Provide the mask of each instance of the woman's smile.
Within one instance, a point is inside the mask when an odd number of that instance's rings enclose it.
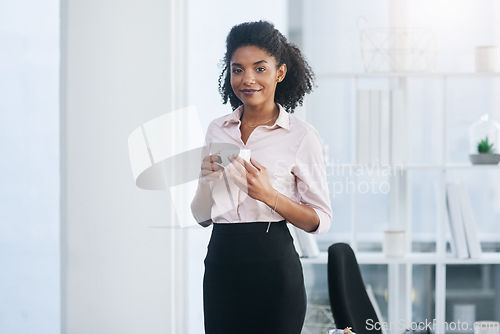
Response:
[[[263,89],[258,90],[254,89],[244,89],[240,91],[246,96],[252,96],[256,94],[262,90]]]

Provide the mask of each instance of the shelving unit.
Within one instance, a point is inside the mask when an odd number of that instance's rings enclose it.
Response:
[[[407,241],[407,255],[403,258],[386,258],[382,252],[358,252],[357,196],[355,191],[350,197],[351,204],[350,245],[354,249],[359,264],[382,264],[388,266],[388,317],[385,321],[397,323],[401,319],[405,319],[407,323],[415,321],[412,316],[412,297],[413,289],[412,274],[414,265],[430,265],[435,267],[435,288],[434,292],[435,308],[435,318],[445,322],[447,293],[446,286],[446,265],[471,265],[500,264],[500,253],[483,253],[480,258],[463,260],[451,257],[446,251],[446,242],[445,234],[447,228],[446,191],[446,171],[453,170],[500,170],[500,165],[473,165],[469,163],[450,163],[446,162],[447,142],[447,91],[449,78],[476,78],[480,77],[491,78],[500,77],[500,73],[318,73],[317,78],[349,78],[353,81],[352,87],[353,114],[356,115],[356,96],[358,89],[358,80],[365,78],[387,78],[391,80],[397,80],[400,88],[407,89],[408,85],[407,80],[413,78],[435,78],[441,80],[442,97],[441,132],[442,137],[441,150],[444,154],[438,164],[414,164],[404,160],[399,163],[391,155],[391,160],[387,167],[393,170],[401,170],[401,173],[396,173],[389,178],[391,187],[389,203],[390,208],[389,228],[406,229]],[[417,170],[435,170],[440,172],[437,209],[438,214],[436,234],[436,251],[431,253],[423,253],[411,252],[412,243],[411,186],[411,180],[412,172]],[[351,141],[351,161],[358,161],[356,154],[356,117],[353,117]],[[368,165],[327,163],[326,170],[337,168],[368,169],[373,167]],[[312,264],[326,264],[328,256],[327,252],[321,252],[318,258],[303,258],[301,262],[305,265]],[[438,326],[435,334],[444,334],[444,329]],[[392,330],[391,334],[399,333],[398,330]],[[353,176],[353,181],[357,184],[357,177]],[[411,128],[410,124],[403,124]]]

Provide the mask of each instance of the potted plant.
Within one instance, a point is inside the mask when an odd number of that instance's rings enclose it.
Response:
[[[496,153],[499,139],[499,131],[500,127],[498,123],[492,120],[490,120],[488,115],[483,115],[480,119],[472,125],[470,133],[470,151],[469,157],[472,164],[498,164],[500,161],[500,154]]]

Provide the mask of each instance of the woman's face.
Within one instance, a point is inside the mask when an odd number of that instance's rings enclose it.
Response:
[[[286,73],[286,65],[282,64],[279,69],[276,68],[277,64],[275,59],[262,49],[256,46],[245,46],[237,49],[233,54],[230,65],[231,75],[231,86],[236,96],[242,101],[244,105],[253,106],[257,106],[269,103],[274,103],[274,98],[276,86],[278,82],[282,81]]]

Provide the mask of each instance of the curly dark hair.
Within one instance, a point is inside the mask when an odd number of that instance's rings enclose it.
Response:
[[[273,24],[267,21],[260,20],[255,22],[245,22],[232,27],[226,39],[226,52],[224,58],[221,59],[222,71],[218,80],[218,89],[224,104],[229,100],[233,111],[241,105],[242,101],[234,94],[230,80],[231,75],[229,69],[231,59],[234,53],[239,47],[248,46],[256,46],[264,50],[276,60],[278,69],[284,62],[287,67],[287,72],[284,79],[280,82],[278,82],[275,93],[275,102],[279,103],[288,113],[293,113],[298,104],[302,107],[305,94],[312,91],[314,83],[314,73],[296,45],[288,42],[285,36],[275,28]]]

